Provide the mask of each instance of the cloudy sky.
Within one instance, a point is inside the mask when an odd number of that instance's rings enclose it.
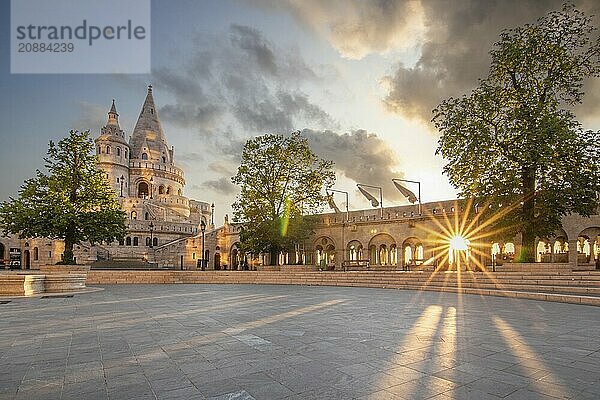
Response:
[[[335,162],[338,179],[337,189],[351,191],[350,209],[369,208],[369,202],[357,194],[356,182],[384,187],[384,206],[405,202],[391,184],[392,177],[421,181],[423,202],[455,198],[455,192],[441,172],[443,160],[434,154],[438,137],[430,122],[432,109],[443,99],[469,92],[486,73],[489,63],[488,51],[502,29],[530,22],[551,10],[560,8],[561,1],[485,0],[424,0],[420,1],[352,0],[278,0],[220,1],[166,0],[152,2],[152,74],[140,75],[11,75],[9,58],[0,56],[0,201],[16,193],[21,183],[42,166],[48,140],[57,140],[74,128],[99,133],[112,99],[116,99],[122,128],[130,135],[145,95],[146,85],[151,84],[169,144],[175,147],[175,162],[186,170],[186,196],[217,204],[217,219],[230,212],[230,205],[238,191],[229,178],[235,174],[244,141],[262,133],[288,133],[295,130],[304,131],[316,153]],[[587,82],[587,98],[575,112],[586,128],[600,129],[600,83],[596,80]],[[9,54],[9,0],[0,0],[0,53]],[[575,2],[582,9],[598,15],[600,10],[593,0]]]

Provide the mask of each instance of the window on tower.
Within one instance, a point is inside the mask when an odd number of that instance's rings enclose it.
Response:
[[[147,153],[142,153],[141,159],[143,160],[147,160],[148,158],[148,157]]]
[[[111,150],[110,146],[106,146],[106,154],[111,154]]]
[[[121,151],[120,147],[117,147],[116,152],[117,150],[117,156],[121,157],[119,156],[121,156]]]

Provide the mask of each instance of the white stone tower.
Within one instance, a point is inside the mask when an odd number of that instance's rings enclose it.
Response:
[[[169,147],[158,116],[152,93],[152,86],[149,86],[145,100],[130,140],[131,155],[130,160],[130,196],[145,200],[145,204],[151,203],[174,212],[173,217],[186,218],[190,216],[189,200],[182,195],[185,182],[183,170],[176,166],[173,159],[173,149]],[[144,214],[149,211],[151,217],[156,211],[156,207],[152,207],[148,210],[144,210]]]
[[[124,131],[120,128],[118,119],[119,115],[116,110],[115,101],[113,100],[108,116],[107,124],[101,130],[101,134],[95,141],[99,167],[105,171],[107,180],[118,196],[127,197],[129,192],[129,167],[130,149],[125,137]]]

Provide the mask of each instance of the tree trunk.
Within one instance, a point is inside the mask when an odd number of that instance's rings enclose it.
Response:
[[[523,195],[522,216],[523,220],[522,231],[522,246],[518,261],[521,262],[535,262],[535,253],[534,249],[536,236],[534,223],[535,213],[535,167],[522,167],[522,189]]]
[[[271,251],[270,254],[270,264],[276,266],[280,265],[279,264],[279,252],[275,251]]]
[[[67,230],[64,241],[65,245],[63,256],[62,264],[71,265],[75,264],[73,249],[75,240],[74,239],[74,227],[70,226]]]

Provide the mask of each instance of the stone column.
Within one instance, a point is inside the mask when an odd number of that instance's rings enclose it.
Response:
[[[577,239],[573,240],[568,240],[568,247],[569,245],[568,256],[569,264],[571,264],[571,266],[574,270],[577,266],[577,243],[578,243]]]

